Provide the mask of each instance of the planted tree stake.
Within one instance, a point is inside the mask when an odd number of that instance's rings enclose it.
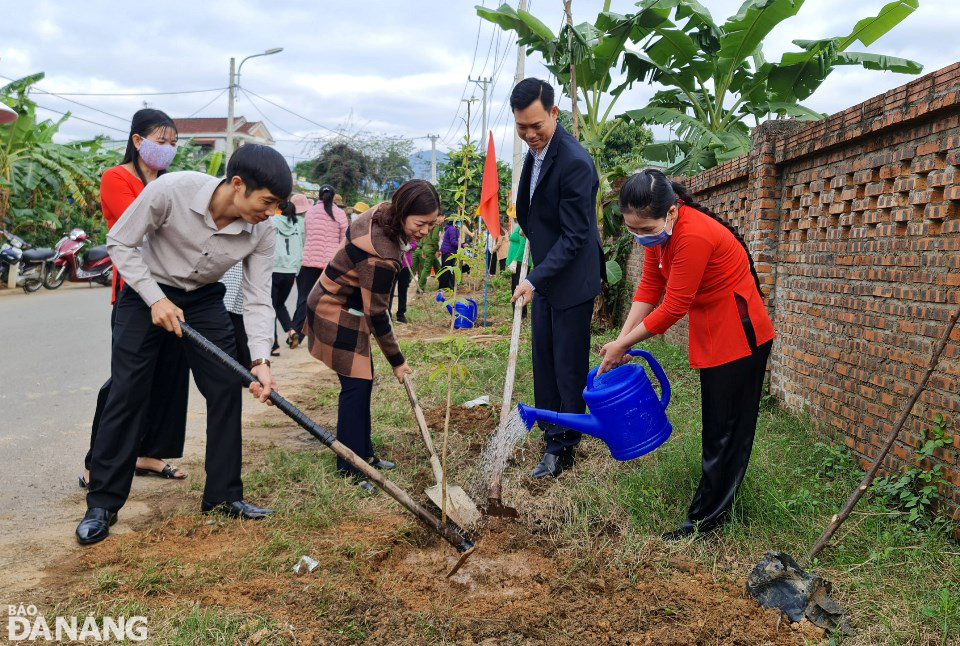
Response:
[[[830,522],[807,556],[808,562],[818,555],[829,543],[832,536],[850,514],[858,502],[866,492],[880,468],[883,460],[892,448],[921,393],[935,369],[941,355],[960,316],[960,305],[948,322],[943,335],[931,358],[929,365],[921,380],[917,385],[888,437],[884,446],[876,456],[870,468],[864,476],[860,484],[849,498],[840,512],[832,518]]]

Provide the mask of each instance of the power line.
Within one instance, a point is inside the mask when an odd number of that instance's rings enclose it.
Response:
[[[355,137],[346,135],[340,132],[297,113],[254,92],[245,88],[242,88],[245,93],[247,92],[260,99],[291,114],[320,128],[326,130],[339,136],[353,139]]]
[[[64,112],[44,106],[36,104],[37,107],[48,111],[63,115],[69,115],[69,117],[75,119],[105,128],[117,131],[127,135],[127,131],[80,117],[68,112]]]
[[[189,90],[162,92],[140,92],[118,93],[103,93],[81,92],[47,92],[61,96],[104,96],[108,97],[125,96],[139,97],[146,96],[179,95],[214,92],[229,89],[224,87],[222,88],[214,88],[198,90]],[[7,77],[2,77],[8,80],[14,80]]]
[[[475,66],[479,43],[481,30],[484,20],[478,16],[478,24],[474,51],[471,66],[467,76],[468,80],[464,84],[460,99],[457,104],[457,109],[453,118],[450,123],[446,132],[442,139],[447,145],[450,145],[447,140],[456,124],[457,120],[460,115],[463,100],[466,96],[466,91],[469,85],[469,78],[473,71]],[[480,5],[485,6],[485,0]]]
[[[205,104],[200,108],[189,115],[187,118],[191,118],[204,110],[222,97],[227,91],[227,89],[224,89],[215,97],[210,101]]]
[[[294,133],[289,131],[280,126],[276,123],[268,118],[252,99],[247,91],[243,88],[239,88],[241,92],[251,104],[259,115],[270,124],[282,132],[296,138],[298,136]],[[301,137],[301,143],[305,137]]]
[[[43,94],[57,97],[63,100],[85,108],[125,122],[129,122],[129,118],[116,115],[86,104],[65,97],[57,93],[51,92],[35,86],[31,86],[27,88],[27,93],[34,92],[38,92]],[[11,82],[15,80],[4,75],[0,75],[0,77]]]

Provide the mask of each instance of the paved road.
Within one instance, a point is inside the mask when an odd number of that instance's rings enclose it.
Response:
[[[99,388],[109,375],[110,313],[110,290],[104,287],[69,284],[55,291],[43,289],[31,294],[6,289],[0,290],[0,532],[11,526],[8,521],[34,520],[53,516],[58,503],[76,499],[81,492],[77,483],[83,457],[88,447],[90,427]],[[205,407],[202,397],[191,382],[187,435],[194,426],[202,433]],[[296,293],[294,289],[287,302],[288,310],[294,311]]]
[[[76,479],[89,438],[89,430],[97,392],[109,373],[109,343],[110,289],[98,286],[70,285],[55,291],[41,290],[33,294],[4,290],[0,295],[0,381],[0,477],[4,482],[0,499],[0,522],[14,515],[41,516],[48,504],[79,492]]]

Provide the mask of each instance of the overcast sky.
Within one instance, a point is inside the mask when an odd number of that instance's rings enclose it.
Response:
[[[285,48],[280,54],[251,59],[243,67],[240,85],[252,94],[240,93],[235,113],[251,120],[265,119],[279,149],[292,161],[309,156],[312,140],[342,127],[416,138],[430,133],[442,135],[441,150],[457,144],[464,131],[461,98],[481,95],[467,75],[495,77],[488,116],[501,159],[511,159],[510,114],[505,105],[515,70],[516,48],[509,35],[476,17],[475,0],[289,0],[268,2],[252,0],[156,0],[145,5],[97,0],[77,3],[67,0],[0,1],[0,76],[15,78],[42,71],[47,75],[38,87],[53,93],[130,93],[136,96],[71,96],[80,106],[53,95],[35,95],[38,105],[71,113],[100,125],[72,119],[62,129],[62,141],[104,134],[124,139],[132,113],[145,102],[174,116],[226,116],[229,57],[237,59],[275,47]],[[957,61],[960,8],[959,0],[920,0],[920,9],[866,51],[910,58],[923,64],[925,74]],[[765,42],[765,55],[772,60],[795,48],[789,41],[846,35],[858,19],[875,14],[888,0],[806,0],[798,15],[778,27]],[[908,82],[912,76],[840,67],[805,104],[819,111],[832,113]],[[531,0],[531,11],[556,32],[562,20],[562,0]],[[657,88],[637,85],[621,99],[618,109],[641,108]],[[593,21],[603,0],[573,0],[574,22]],[[702,0],[719,23],[738,10],[741,0]],[[527,76],[547,77],[537,55],[527,57]],[[613,0],[611,10],[623,13],[634,11],[634,1]],[[212,92],[151,96],[145,93],[208,89]],[[480,130],[479,103],[475,103],[474,133]],[[418,139],[418,148],[429,149],[429,139]],[[255,95],[287,108],[289,113]]]

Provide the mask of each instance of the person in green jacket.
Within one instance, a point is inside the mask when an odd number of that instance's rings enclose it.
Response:
[[[521,265],[526,245],[526,240],[521,228],[515,219],[511,219],[512,229],[509,235],[509,248],[506,263],[507,268],[512,274],[511,282],[512,284],[512,293],[516,291],[520,281]],[[525,302],[522,313],[522,318],[526,318],[527,312],[527,305]],[[528,274],[532,267],[532,259],[528,257]]]
[[[420,292],[426,291],[426,284],[432,270],[439,271],[441,267],[437,255],[439,251],[440,239],[440,233],[443,228],[444,216],[440,213],[437,220],[437,224],[423,240],[414,252],[413,261],[413,272],[418,275],[418,287]]]
[[[286,306],[286,301],[291,291],[302,264],[305,228],[304,214],[310,207],[310,201],[302,194],[294,194],[289,201],[282,205],[282,214],[273,216],[271,220],[277,231],[274,252],[274,262],[272,286],[272,301],[276,314],[276,318],[286,335],[286,343],[292,349],[297,347],[300,341]],[[275,330],[274,346],[271,355],[279,356],[277,335]]]

